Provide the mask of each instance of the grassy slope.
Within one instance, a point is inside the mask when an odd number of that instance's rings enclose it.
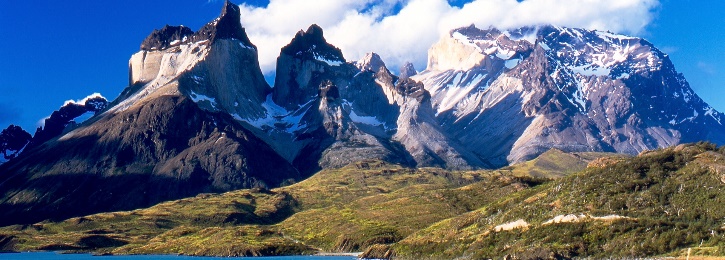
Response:
[[[395,243],[413,234],[417,237],[424,235],[419,231],[446,219],[454,220],[460,214],[472,214],[493,204],[499,205],[502,199],[514,200],[540,188],[528,188],[541,183],[543,177],[562,176],[586,167],[586,161],[602,154],[585,154],[571,155],[552,150],[533,161],[495,171],[454,172],[432,168],[410,169],[375,161],[355,163],[341,169],[325,170],[302,182],[274,190],[242,190],[221,194],[204,194],[196,197],[162,203],[150,208],[126,212],[103,213],[54,223],[41,223],[29,226],[13,226],[0,229],[0,249],[27,250],[47,249],[93,251],[103,253],[127,254],[168,253],[194,255],[248,256],[256,255],[300,254],[318,251],[361,251],[371,245]]]
[[[682,256],[690,246],[693,254],[706,254],[722,255],[725,251],[725,231],[723,227],[725,194],[725,158],[722,151],[709,144],[698,144],[651,152],[632,158],[600,167],[591,167],[582,172],[514,194],[505,199],[460,216],[441,221],[408,237],[393,247],[399,256],[411,258],[432,257],[436,258],[473,257],[501,257],[508,254],[520,258],[559,256],[564,257],[582,256],[615,257],[669,255]],[[497,232],[494,227],[520,219],[528,223],[529,227]],[[555,217],[569,214],[588,216],[572,222],[544,224]],[[597,219],[592,217],[613,216],[622,218]]]

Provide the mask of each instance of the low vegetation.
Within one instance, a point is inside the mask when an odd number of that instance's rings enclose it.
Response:
[[[303,182],[272,190],[261,189],[241,190],[220,194],[203,194],[196,197],[162,203],[146,209],[98,214],[55,222],[11,226],[0,229],[0,251],[43,250],[89,251],[102,254],[149,254],[153,253],[230,256],[292,255],[320,252],[364,252],[365,257],[412,259],[493,258],[506,256],[519,259],[540,258],[676,256],[692,255],[705,256],[721,256],[725,249],[725,207],[721,206],[725,200],[725,151],[707,142],[648,152],[631,158],[614,155],[590,153],[568,154],[554,149],[531,161],[493,171],[450,171],[432,168],[411,169],[378,161],[357,162],[340,169],[324,170]]]
[[[685,256],[688,248],[692,248],[691,253],[702,255],[723,255],[725,232],[723,227],[725,192],[725,157],[722,149],[717,149],[713,144],[701,143],[696,145],[682,145],[675,148],[648,152],[636,157],[586,169],[581,172],[525,190],[466,214],[439,222],[408,237],[392,247],[399,255],[414,258],[449,258],[463,256],[477,258],[510,256],[514,258],[548,258],[593,257],[597,258],[661,256]],[[495,227],[519,220],[526,222],[526,227],[497,231]]]

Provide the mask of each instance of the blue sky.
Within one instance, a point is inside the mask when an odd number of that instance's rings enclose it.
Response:
[[[13,123],[33,133],[38,122],[69,99],[80,99],[97,91],[110,99],[114,99],[126,86],[128,78],[128,58],[137,51],[142,40],[154,29],[166,25],[186,25],[195,30],[218,15],[223,2],[203,0],[113,1],[44,1],[3,1],[0,5],[0,120],[0,129]],[[646,13],[652,17],[642,18],[642,13],[614,10],[623,16],[608,20],[612,14],[600,13],[599,26],[612,26],[613,30],[643,37],[670,55],[678,71],[683,73],[698,94],[719,111],[725,111],[725,19],[722,15],[725,5],[723,1],[667,0],[637,0],[647,4]],[[248,1],[241,20],[250,32],[250,38],[256,45],[270,47],[264,53],[260,50],[264,71],[269,74],[281,44],[290,40],[296,30],[305,28],[312,22],[321,24],[331,42],[342,48],[347,59],[354,59],[368,51],[382,52],[383,59],[391,66],[406,60],[414,61],[418,70],[424,69],[425,53],[412,57],[404,51],[371,45],[362,45],[350,35],[343,35],[350,21],[370,19],[370,33],[395,33],[401,30],[389,26],[416,17],[430,17],[425,11],[436,7],[435,0],[370,0],[381,6],[392,3],[393,9],[380,8],[381,12],[373,12],[363,15],[321,15],[315,12],[322,10],[339,13],[346,8],[359,11],[363,9],[356,0],[320,1],[315,3],[331,2],[327,5],[313,6],[307,15],[304,8],[290,8],[294,13],[284,13],[282,3],[301,0],[275,0],[282,9],[263,1]],[[418,52],[420,48],[427,48],[437,35],[429,34],[426,39],[400,44],[402,49]],[[564,25],[596,24],[586,18],[563,20]],[[451,7],[454,11],[468,1],[455,0]],[[264,19],[277,16],[291,19],[284,24],[277,20]],[[448,21],[438,21],[433,27],[445,26]],[[486,20],[480,19],[467,23],[485,24]],[[427,46],[406,46],[418,41]],[[455,15],[463,23],[467,22],[464,15]],[[448,20],[446,14],[440,11],[440,19]],[[412,35],[403,35],[400,41],[406,41]],[[425,25],[426,19],[414,23]],[[475,14],[478,10],[470,5]],[[644,20],[643,26],[636,25]],[[309,6],[310,1],[302,1]],[[623,24],[613,23],[622,20]],[[623,2],[613,0],[604,2]],[[420,2],[416,9],[414,3]]]

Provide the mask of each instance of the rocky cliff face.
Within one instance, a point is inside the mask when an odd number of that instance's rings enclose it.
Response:
[[[0,164],[7,162],[7,161],[15,158],[23,151],[25,147],[29,144],[32,137],[31,134],[22,129],[20,126],[11,125],[4,129],[0,133]]]
[[[203,27],[199,31],[192,33],[182,27],[166,27],[159,31],[155,31],[145,40],[140,51],[132,56],[129,62],[129,86],[112,105],[111,112],[123,111],[134,105],[161,95],[183,95],[189,97],[206,111],[224,112],[229,114],[246,118],[254,118],[263,115],[265,110],[261,105],[271,90],[259,68],[257,51],[246,35],[240,23],[239,7],[227,1],[220,16]],[[169,43],[162,46],[146,45],[147,42]]]
[[[44,125],[38,128],[29,144],[26,149],[30,150],[60,135],[65,131],[68,131],[84,121],[105,109],[108,105],[108,101],[104,97],[99,94],[94,94],[85,98],[79,102],[71,101],[66,102],[59,110],[53,112],[48,118],[44,119]]]
[[[424,89],[423,84],[409,79],[403,79],[396,84],[395,90],[399,95],[397,102],[400,106],[400,115],[397,121],[397,131],[393,137],[393,140],[400,142],[415,160],[417,166],[431,166],[455,169],[467,169],[487,167],[491,167],[491,165],[467,150],[454,139],[450,138],[436,120],[431,101],[430,93]]]
[[[409,62],[407,62],[400,68],[399,77],[402,79],[406,79],[418,74],[413,64]]]
[[[129,61],[129,85],[114,102],[90,99],[68,105],[52,115],[29,143],[16,128],[0,136],[20,136],[17,144],[0,138],[4,158],[19,156],[0,166],[0,225],[35,222],[47,218],[62,218],[104,211],[131,209],[204,192],[217,192],[261,186],[274,187],[300,180],[323,168],[333,168],[368,159],[377,159],[413,167],[433,166],[454,169],[492,168],[528,160],[554,147],[563,151],[602,151],[634,154],[649,149],[702,140],[725,143],[725,129],[721,123],[722,115],[700,100],[666,56],[645,40],[602,32],[547,26],[522,28],[508,31],[470,27],[455,29],[430,49],[427,69],[419,73],[408,63],[400,69],[400,77],[392,74],[381,57],[372,52],[359,61],[347,62],[340,50],[326,41],[321,27],[314,25],[300,32],[280,51],[274,89],[266,83],[258,64],[257,50],[239,23],[239,8],[227,1],[220,16],[196,32],[184,27],[167,26],[150,34]],[[86,113],[92,116],[80,125],[79,115]]]
[[[290,43],[282,49],[278,60],[275,86],[267,107],[278,107],[278,118],[270,114],[265,120],[248,122],[258,129],[265,131],[264,135],[273,137],[266,140],[305,174],[310,174],[322,168],[343,166],[355,161],[366,159],[382,159],[395,162],[406,163],[407,159],[400,146],[388,139],[390,127],[394,127],[396,109],[388,103],[382,90],[374,81],[373,72],[359,69],[352,63],[347,63],[339,49],[326,42],[322,29],[313,24],[305,31],[298,32]]]
[[[188,97],[166,95],[115,114],[98,118],[91,126],[78,128],[56,139],[51,140],[27,154],[0,166],[2,171],[0,190],[5,195],[0,201],[1,225],[16,223],[32,223],[48,218],[59,219],[98,212],[125,210],[149,206],[162,201],[192,196],[204,192],[220,192],[243,188],[277,186],[284,182],[289,183],[299,178],[296,170],[253,135],[237,124],[231,116],[220,113],[210,113],[203,110]]]
[[[431,93],[436,116],[445,130],[478,155],[498,166],[530,159],[552,147],[567,151],[605,151],[635,154],[645,150],[698,140],[709,140],[722,143],[724,130],[720,115],[695,95],[681,74],[677,73],[668,57],[645,40],[602,32],[547,26],[500,32],[495,29],[482,30],[472,27],[456,29],[430,49],[428,69],[411,79],[422,81]]]
[[[119,98],[109,104],[86,123],[73,127],[68,124],[75,114],[88,111],[86,106],[67,106],[51,116],[36,137],[47,136],[46,140],[25,151],[23,155],[0,166],[0,212],[0,225],[35,222],[48,218],[59,219],[98,212],[125,210],[149,206],[165,200],[183,198],[205,192],[219,192],[252,187],[274,187],[299,180],[300,176],[292,165],[239,123],[238,118],[259,116],[266,111],[261,105],[271,90],[264,80],[258,65],[256,49],[248,40],[239,22],[239,9],[227,1],[221,16],[193,34],[181,27],[167,27],[150,35],[145,41],[141,51],[133,55],[129,63],[130,82]]]
[[[437,166],[466,169],[488,165],[469,152],[459,151],[460,146],[441,129],[432,112],[429,93],[418,83],[408,80],[401,80],[390,72],[379,55],[371,52],[359,61],[347,62],[338,48],[326,42],[322,29],[313,24],[305,31],[298,32],[290,43],[282,49],[278,60],[275,87],[264,106],[275,112],[260,120],[247,121],[272,147],[289,160],[304,174],[312,173],[322,168],[339,167],[365,159],[380,159],[412,166]]]

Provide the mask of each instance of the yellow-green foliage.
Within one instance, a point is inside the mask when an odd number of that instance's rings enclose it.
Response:
[[[433,168],[411,169],[378,161],[358,162],[339,169],[323,170],[305,181],[285,187],[269,190],[259,189],[234,191],[222,194],[203,194],[196,197],[162,203],[150,208],[131,211],[96,214],[55,223],[46,222],[30,226],[14,226],[0,229],[0,238],[12,238],[15,250],[59,250],[90,251],[119,254],[141,254],[160,253],[198,255],[241,256],[302,254],[317,251],[363,251],[369,246],[380,244],[394,244],[406,238],[425,237],[423,230],[433,230],[444,227],[448,222],[459,222],[459,217],[490,213],[489,207],[503,208],[507,205],[513,205],[548,187],[549,178],[564,176],[570,172],[584,169],[587,161],[601,155],[573,155],[552,151],[534,161],[495,171],[450,171]],[[476,229],[469,225],[457,223],[468,232],[475,235]]]
[[[598,257],[635,257],[669,255],[681,256],[686,248],[707,248],[707,250],[694,250],[695,254],[707,254],[724,255],[725,232],[723,228],[725,193],[725,156],[711,144],[702,143],[695,145],[682,145],[674,148],[649,152],[636,157],[602,167],[591,167],[582,172],[523,191],[469,213],[439,222],[408,237],[393,247],[399,256],[413,258],[436,256],[443,258],[468,257],[501,257],[508,254],[518,258],[591,256]],[[519,220],[527,221],[529,227],[497,232],[493,227]],[[577,215],[577,220],[561,223],[546,223],[556,217],[569,214]]]

